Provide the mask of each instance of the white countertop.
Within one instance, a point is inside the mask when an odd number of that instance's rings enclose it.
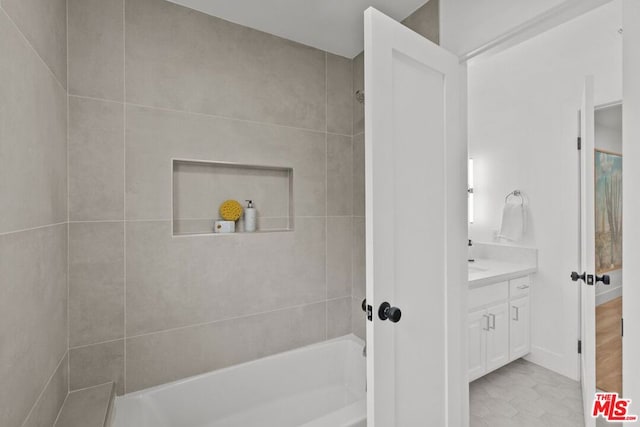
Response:
[[[517,263],[492,259],[476,259],[475,262],[468,262],[468,283],[470,288],[475,288],[528,275],[537,271],[537,267],[535,264]]]

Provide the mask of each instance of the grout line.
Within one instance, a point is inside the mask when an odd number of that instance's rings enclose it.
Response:
[[[353,137],[353,135],[351,134],[346,134],[342,133],[334,132],[327,131],[326,133],[329,135],[341,136],[348,137]]]
[[[288,129],[324,134],[326,132],[322,130],[285,125],[274,123],[257,121],[257,120],[242,119],[233,117],[200,112],[196,112],[185,110],[180,110],[164,107],[153,106],[128,102],[126,103],[129,105],[135,107],[175,113],[195,115],[219,119],[223,119],[245,123],[267,126],[271,126]]]
[[[78,389],[75,389],[68,394],[79,392],[80,392],[91,389],[104,386],[108,384],[111,384],[116,382],[114,381],[108,381],[103,383],[102,383],[86,387]]]
[[[68,355],[68,351],[66,351],[61,358],[54,369],[52,374],[49,377],[43,388],[40,392],[34,403],[31,408],[27,415],[21,424],[23,427],[40,401],[56,373],[57,373],[59,368],[61,367],[64,360]],[[65,399],[66,401],[66,396]]]
[[[58,78],[46,61],[42,58],[38,52],[29,40],[20,29],[20,28],[4,8],[0,8],[0,12],[4,14],[14,27],[36,56],[42,63],[58,85],[62,88],[66,95],[68,93],[67,89]]]
[[[94,223],[121,223],[126,221],[124,220],[69,220],[70,225],[71,224],[75,224]]]
[[[242,119],[229,116],[198,112],[186,110],[181,110],[144,104],[133,103],[125,101],[121,101],[75,94],[69,92],[69,97],[119,104],[126,104],[134,107],[183,114],[189,114],[219,119],[229,120],[261,125],[268,126],[272,126],[281,128],[305,131],[316,133],[328,133],[328,134],[348,137],[352,137],[353,135],[336,132],[323,131],[315,129],[292,126],[256,120]]]
[[[69,97],[87,100],[91,100],[100,102],[118,104],[123,104],[126,102],[122,101],[112,100],[105,98],[101,98],[82,95],[74,94],[70,92],[68,93]]]
[[[44,225],[34,227],[16,230],[5,232],[0,233],[0,237],[1,237],[13,234],[32,231],[36,230],[41,229],[58,226],[62,225],[67,224],[67,221],[66,221],[55,223]]]
[[[69,86],[69,2],[67,0],[65,5],[66,9],[66,50],[67,56],[66,61],[67,97],[66,95],[67,111],[67,130],[66,153],[67,185],[67,308],[66,313],[67,317],[66,321],[67,335],[67,352],[69,352],[70,342],[70,291],[70,227],[69,223],[70,215],[70,164],[69,160],[70,126],[70,101],[68,92]],[[70,356],[67,359],[67,397],[70,389]],[[57,415],[61,415],[62,407]]]
[[[67,393],[64,399],[62,404],[59,409],[53,424],[53,427],[56,427],[58,421],[69,396],[69,391],[67,391]]]
[[[264,315],[311,306],[326,303],[326,299],[322,299],[317,301],[290,306],[259,312],[211,321],[198,323],[156,331],[145,333],[127,336],[124,341],[131,339],[171,332],[192,328],[210,325],[218,323],[233,321]]]
[[[123,218],[125,221],[123,225],[123,293],[123,335],[124,339],[123,346],[123,394],[126,394],[127,382],[127,342],[126,344],[127,327],[127,252],[126,254],[127,240],[126,211],[127,191],[126,184],[127,180],[126,167],[126,151],[127,147],[126,140],[127,118],[126,110],[127,106],[126,102],[127,98],[126,85],[126,0],[122,0],[123,34],[123,126]]]
[[[328,276],[328,217],[327,219],[328,211],[328,178],[328,129],[328,55],[325,51],[325,130],[325,169],[324,167],[325,175],[325,219],[325,252],[324,256],[325,272],[325,334],[324,339],[328,340],[329,323],[328,290],[329,283]]]
[[[124,223],[151,222],[172,222],[172,219],[138,219],[116,220],[70,220],[68,224],[100,223]],[[325,216],[294,216],[294,218],[301,219],[313,219],[336,218],[348,218],[352,215],[329,215]],[[213,218],[180,218],[177,220],[213,220]],[[288,218],[286,217],[263,217],[260,218],[273,219]],[[61,223],[38,227],[39,228],[46,227],[55,225],[66,224],[66,221]],[[32,230],[30,229],[26,230],[21,230],[5,233],[7,234]],[[2,236],[1,232],[0,236]]]
[[[70,347],[69,351],[76,350],[78,350],[89,347],[113,343],[124,340],[126,338],[122,337],[116,339],[108,340],[94,343],[84,344],[76,346]]]

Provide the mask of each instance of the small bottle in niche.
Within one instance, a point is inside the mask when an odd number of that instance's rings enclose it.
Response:
[[[246,232],[256,232],[256,210],[253,205],[253,200],[245,200],[249,203],[244,211],[244,224]]]

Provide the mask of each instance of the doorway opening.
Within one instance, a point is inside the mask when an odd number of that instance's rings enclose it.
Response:
[[[610,283],[606,285],[600,282],[596,284],[596,387],[598,391],[622,393],[622,295],[623,291],[622,274],[622,231],[623,227],[622,204],[622,104],[618,102],[597,107],[595,111],[595,227],[596,275],[607,274],[610,278]]]

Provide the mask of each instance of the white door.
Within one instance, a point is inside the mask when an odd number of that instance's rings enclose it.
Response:
[[[527,296],[511,302],[510,307],[511,312],[510,316],[510,360],[514,360],[527,354],[530,350],[530,319],[529,296]]]
[[[509,359],[509,332],[508,303],[502,303],[488,308],[487,313],[489,317],[489,330],[487,333],[487,371],[491,371],[508,363]]]
[[[591,412],[595,390],[595,218],[594,191],[595,165],[594,161],[595,137],[594,85],[592,77],[586,77],[581,113],[581,130],[580,171],[581,193],[580,218],[581,230],[580,234],[581,244],[581,274],[586,272],[586,277],[578,282],[581,292],[581,339],[582,343],[581,362],[581,380],[583,403],[583,408],[585,415],[585,427],[595,427],[595,421],[591,416]]]
[[[376,10],[370,7],[365,13],[365,118],[367,303],[372,307],[371,318],[367,323],[368,427],[459,426],[465,424],[466,350],[463,316],[466,312],[466,146],[461,127],[461,74],[458,58]],[[386,314],[378,315],[383,303],[389,304]]]
[[[485,309],[481,309],[469,313],[467,321],[468,349],[468,380],[472,381],[480,377],[486,373],[486,335],[489,330],[490,320]]]

